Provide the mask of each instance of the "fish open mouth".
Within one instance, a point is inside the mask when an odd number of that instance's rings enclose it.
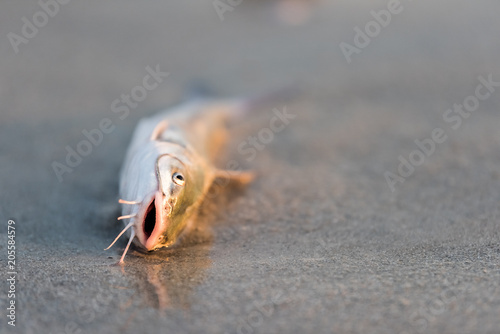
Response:
[[[146,211],[145,218],[143,224],[143,231],[145,236],[146,242],[150,237],[154,230],[156,225],[156,211],[155,200],[153,200],[149,206]]]

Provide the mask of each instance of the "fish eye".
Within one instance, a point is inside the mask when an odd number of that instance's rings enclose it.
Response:
[[[172,179],[174,183],[180,186],[183,186],[185,183],[185,179],[183,175],[177,172],[172,175]]]

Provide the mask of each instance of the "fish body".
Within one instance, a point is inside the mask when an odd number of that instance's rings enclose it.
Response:
[[[218,100],[198,99],[141,120],[135,131],[121,171],[119,190],[122,207],[122,216],[118,218],[125,221],[125,227],[112,244],[126,231],[130,231],[129,241],[120,261],[121,264],[132,242],[148,251],[173,245],[187,228],[193,224],[199,208],[209,189],[216,178],[225,178],[247,183],[253,178],[250,172],[224,171],[215,168],[214,162],[227,137],[227,122],[244,111],[246,104],[239,100]]]

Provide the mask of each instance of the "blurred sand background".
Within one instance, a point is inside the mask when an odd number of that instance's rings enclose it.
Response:
[[[354,42],[354,28],[373,20],[369,11],[387,8],[388,1],[310,1],[294,14],[292,3],[244,0],[220,19],[211,1],[72,1],[62,7],[16,55],[7,36],[11,31],[20,35],[24,17],[31,19],[41,8],[35,1],[3,1],[0,7],[0,172],[1,266],[6,265],[7,219],[15,219],[17,235],[17,327],[6,325],[7,283],[1,279],[1,333],[353,333],[498,333],[500,326],[500,263],[499,218],[500,188],[500,88],[454,131],[441,119],[446,110],[474,93],[480,75],[500,81],[499,2],[490,0],[400,1],[404,9],[348,64],[338,44]],[[119,232],[117,195],[118,175],[132,132],[139,119],[181,101],[188,86],[201,80],[220,96],[251,96],[299,82],[302,92],[293,100],[269,105],[256,112],[254,119],[234,130],[227,156],[261,175],[244,193],[222,195],[204,207],[199,228],[176,249],[146,255],[131,250],[123,270],[109,265],[117,261],[126,242],[102,251]],[[444,128],[449,138],[392,193],[383,174],[387,171],[397,173],[399,155],[406,157],[417,148],[414,141],[428,138],[436,127]],[[50,163],[65,160],[66,144],[74,148],[83,139],[82,130],[97,128],[102,118],[111,118],[116,128],[60,183]],[[265,126],[273,108],[284,108],[298,116],[249,162],[235,148],[248,135]],[[171,74],[121,121],[111,110],[113,101],[143,82],[147,66],[157,66]]]

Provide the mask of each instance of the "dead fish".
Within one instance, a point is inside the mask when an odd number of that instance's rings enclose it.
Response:
[[[227,134],[226,122],[245,113],[254,103],[248,100],[218,100],[198,99],[181,105],[171,110],[167,110],[140,121],[135,131],[121,171],[119,189],[122,214],[118,219],[126,222],[125,227],[106,250],[111,247],[125,232],[129,230],[129,240],[119,262],[121,265],[132,242],[143,249],[150,251],[174,245],[181,234],[192,226],[196,218],[197,211],[215,179],[221,178],[246,184],[253,179],[254,173],[245,171],[220,170],[213,165],[219,150],[226,140]]]

